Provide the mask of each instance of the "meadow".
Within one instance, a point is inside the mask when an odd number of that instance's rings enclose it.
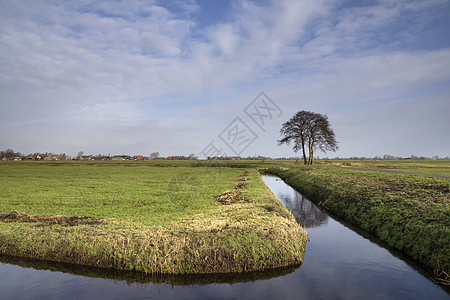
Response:
[[[450,270],[450,160],[389,161],[319,160],[313,166],[304,166],[294,161],[180,161],[112,162],[0,162],[0,253],[27,257],[120,269],[137,270],[152,273],[218,273],[262,270],[302,263],[307,235],[265,185],[258,172],[262,172],[278,175],[294,188],[332,214],[365,230],[382,241],[399,250],[430,270],[443,282],[448,282]]]
[[[144,271],[150,273],[184,274],[189,273],[223,273],[261,270],[301,264],[307,236],[289,212],[279,202],[265,185],[257,171],[253,169],[194,166],[179,164],[134,163],[26,162],[1,162],[0,167],[0,253],[10,255],[109,268]],[[226,204],[219,203],[219,199],[227,199]]]
[[[339,160],[335,161],[329,160],[322,160],[318,162],[320,164],[332,165],[358,169],[367,169],[381,171],[383,170],[388,172],[397,173],[403,173],[411,175],[417,175],[421,176],[432,175],[439,175],[436,177],[450,179],[450,160]]]

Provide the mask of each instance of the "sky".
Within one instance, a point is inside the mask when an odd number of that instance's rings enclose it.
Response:
[[[384,156],[449,156],[450,149],[450,0],[325,1],[319,0],[227,1],[189,0],[150,1],[140,0],[116,1],[0,0],[0,150],[11,148],[22,153],[49,152],[76,155],[80,150],[87,154],[112,154],[147,155],[157,151],[162,156],[195,154],[201,158],[215,154],[226,155],[287,157],[299,155],[289,145],[277,146],[281,126],[297,112],[303,110],[326,114],[339,142],[339,151],[317,154],[321,157]]]

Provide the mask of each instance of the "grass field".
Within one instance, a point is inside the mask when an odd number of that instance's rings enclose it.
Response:
[[[359,160],[325,161],[318,161],[319,165],[324,164],[360,169],[365,168],[365,169],[382,170],[410,173],[427,174],[435,174],[444,175],[441,177],[448,177],[450,180],[450,160]]]
[[[151,273],[205,273],[254,271],[302,263],[306,236],[289,212],[284,208],[263,183],[257,171],[238,168],[204,167],[169,163],[162,167],[152,164],[120,163],[71,163],[1,162],[0,170],[0,253],[19,256],[112,268],[143,271]],[[227,191],[234,191],[237,196],[234,203],[227,205],[220,204],[214,197]],[[234,188],[239,180],[244,180],[246,187]]]
[[[231,181],[235,180],[240,171],[227,168],[190,168],[186,167],[172,168],[162,168],[90,165],[54,164],[39,164],[27,165],[12,164],[1,166],[0,183],[2,194],[2,200],[0,204],[0,210],[4,211],[13,209],[31,214],[64,215],[77,215],[114,220],[125,220],[139,222],[148,225],[161,225],[184,218],[187,214],[206,213],[210,210],[215,208],[218,204],[211,201],[210,196],[219,194],[229,187]]]
[[[443,278],[450,273],[450,160],[433,161],[377,161],[321,160],[312,166],[304,166],[293,161],[165,161],[131,162],[0,162],[0,219],[0,253],[121,269],[140,270],[153,273],[203,273],[251,271],[295,264],[302,262],[306,236],[261,180],[257,169],[263,169],[282,178],[293,187],[325,209],[365,230],[414,259]],[[226,191],[241,192],[241,200],[230,205],[221,205],[214,197]],[[235,186],[241,178],[245,178],[245,188]],[[11,215],[11,211],[22,212]],[[249,174],[241,176],[247,170]]]

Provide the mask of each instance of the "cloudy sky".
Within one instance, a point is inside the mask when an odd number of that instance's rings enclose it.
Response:
[[[341,148],[336,153],[320,154],[321,157],[371,156],[389,154],[398,156],[423,155],[450,156],[450,4],[449,0],[323,1],[319,0],[215,1],[202,0],[142,1],[70,1],[0,0],[0,149],[11,148],[22,153],[45,152],[76,154],[81,151],[87,154],[148,154],[157,150],[162,156],[210,153],[214,149],[228,155],[293,156],[293,150],[287,146],[277,146],[281,125],[298,111],[306,110],[327,114]]]

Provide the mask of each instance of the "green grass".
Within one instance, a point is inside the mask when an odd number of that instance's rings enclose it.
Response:
[[[321,161],[317,161],[317,165],[321,165],[325,164],[337,166],[342,166],[356,168],[367,168],[377,170],[390,170],[403,172],[424,173],[447,175],[450,175],[450,160],[340,160],[334,161],[336,160]]]
[[[216,273],[253,271],[298,264],[302,262],[306,239],[306,235],[292,217],[264,184],[257,171],[250,169],[246,178],[247,188],[242,190],[243,199],[231,205],[223,205],[217,202],[215,196],[233,188],[244,169],[206,166],[196,163],[151,162],[147,163],[123,162],[86,163],[72,162],[49,163],[25,162],[1,162],[0,167],[0,213],[4,214],[0,226],[0,253],[25,257],[128,270],[136,270],[152,273],[182,274],[189,273]],[[70,224],[62,220],[74,216],[88,217],[96,222]],[[22,219],[11,220],[11,211],[20,211]]]
[[[325,209],[367,231],[437,273],[450,270],[450,220],[449,179],[450,161],[318,161],[314,166],[305,166],[289,161],[159,161],[135,162],[0,162],[0,214],[14,210],[36,216],[85,216],[94,219],[106,219],[106,224],[69,226],[62,224],[50,224],[46,221],[36,222],[0,222],[0,253],[128,270],[139,270],[151,273],[203,273],[251,271],[295,264],[302,262],[306,236],[293,218],[266,187],[256,170],[267,168]],[[232,190],[243,170],[248,170],[247,187],[241,191],[245,200],[229,205],[220,205],[213,196]],[[387,170],[406,172],[411,174],[398,174],[378,172]],[[441,176],[445,178],[423,177],[422,173]]]
[[[125,220],[139,222],[150,225],[161,225],[184,217],[188,214],[206,212],[220,204],[211,201],[211,196],[219,194],[227,189],[233,179],[239,175],[240,170],[228,168],[192,168],[188,167],[170,168],[128,167],[119,166],[73,165],[68,164],[54,165],[39,164],[30,166],[21,164],[0,165],[0,188],[2,195],[2,200],[0,204],[0,212],[13,209],[30,214],[63,215],[79,215],[97,218],[107,218],[111,220]]]

